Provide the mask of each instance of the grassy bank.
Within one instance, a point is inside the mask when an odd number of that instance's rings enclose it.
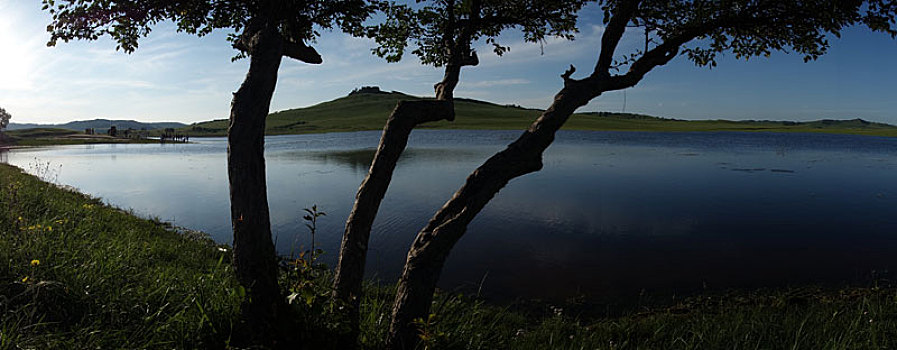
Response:
[[[236,315],[239,290],[234,280],[227,254],[208,240],[186,238],[156,221],[141,219],[120,210],[105,206],[98,200],[51,185],[10,166],[0,164],[0,349],[28,348],[41,349],[69,348],[134,349],[223,347]]]
[[[226,348],[236,325],[241,289],[237,286],[229,260],[229,250],[195,234],[184,235],[154,220],[147,220],[104,205],[98,200],[47,183],[7,165],[0,165],[0,349],[43,348],[161,349]],[[440,294],[434,304],[432,317],[419,323],[424,344],[430,349],[662,349],[731,348],[874,349],[897,347],[897,290],[890,287],[835,289],[810,288],[706,294],[684,299],[669,297],[622,307],[607,308],[575,302],[560,305],[529,301],[501,306],[452,294]],[[297,293],[292,305],[307,347],[321,349],[342,331],[343,323],[327,303],[329,272],[325,269],[310,269],[301,264],[284,264],[283,285],[286,293]],[[383,346],[394,292],[389,286],[369,286],[362,302],[363,347],[374,350]]]
[[[10,141],[7,146],[28,147],[58,145],[94,144],[143,143],[159,143],[159,140],[145,139],[118,138],[105,135],[88,135],[75,131],[66,129],[46,128],[36,128],[32,129],[24,129],[4,132]]]
[[[668,119],[642,115],[619,113],[577,113],[572,116],[564,126],[565,130],[628,131],[731,131],[754,132],[814,132],[897,137],[897,127],[885,124],[868,122],[857,119],[849,120],[825,120],[809,122],[744,121],[711,120],[693,121]],[[422,98],[398,93],[365,93],[351,95],[308,107],[276,112],[268,116],[266,133],[270,135],[381,130],[390,113],[400,100],[418,100]],[[418,128],[441,129],[461,129],[524,130],[540,115],[541,111],[468,99],[455,99],[456,120],[452,122],[442,121],[422,125]],[[179,130],[194,136],[225,136],[227,127],[227,120],[217,120],[195,124]]]

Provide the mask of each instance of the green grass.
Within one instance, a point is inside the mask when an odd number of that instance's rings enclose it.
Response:
[[[226,348],[236,326],[241,293],[231,267],[229,250],[195,233],[186,235],[154,220],[143,219],[84,195],[52,185],[11,166],[0,164],[0,349],[96,349],[167,349]],[[876,286],[865,288],[825,289],[813,287],[700,294],[688,298],[670,297],[604,307],[575,302],[557,304],[529,301],[502,306],[451,293],[439,293],[433,305],[433,317],[419,321],[424,349],[879,349],[897,347],[897,288]],[[285,292],[299,295],[292,305],[304,346],[322,350],[344,331],[345,323],[327,302],[332,275],[327,269],[293,267],[281,276]],[[362,342],[364,349],[379,349],[384,345],[395,288],[368,284],[362,303]],[[51,167],[36,171],[43,178],[53,178]]]
[[[816,132],[884,136],[897,137],[897,127],[885,124],[865,122],[857,119],[851,120],[805,122],[739,121],[714,120],[696,121],[674,120],[634,114],[606,113],[578,113],[573,115],[563,128],[569,130],[633,131],[721,131]],[[383,93],[379,94],[356,94],[308,107],[271,113],[267,120],[267,135],[381,130],[388,116],[399,100],[417,100],[421,98],[398,93]],[[420,128],[441,129],[502,129],[524,130],[541,114],[540,110],[500,105],[468,99],[456,99],[456,120],[452,122],[444,121],[425,124]],[[217,120],[195,124],[180,130],[194,136],[225,136],[227,127],[227,120]]]
[[[239,289],[235,283],[227,252],[220,252],[214,243],[204,238],[189,239],[154,220],[141,219],[121,210],[105,206],[98,200],[51,185],[10,166],[0,164],[0,349],[29,348],[41,349],[60,348],[112,348],[154,349],[223,347],[236,316]]]
[[[529,303],[500,307],[464,297],[441,295],[434,304],[435,314],[425,327],[430,349],[759,349],[881,349],[897,347],[897,293],[891,288],[853,288],[841,290],[804,288],[702,295],[634,308],[615,316],[591,316],[576,304],[556,306],[545,304],[535,307]],[[369,328],[373,320],[387,314],[391,295],[383,293],[379,304],[367,300],[366,305],[382,305],[380,310],[362,310],[368,318],[364,324]]]

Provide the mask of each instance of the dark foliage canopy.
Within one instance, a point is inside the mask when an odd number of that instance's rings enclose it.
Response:
[[[656,1],[606,0],[601,2],[606,26],[614,15],[625,7],[637,4],[626,26],[640,28],[645,37],[645,48],[617,60],[615,67],[631,63],[651,50],[651,46],[665,50],[680,48],[679,52],[699,66],[716,66],[716,59],[719,54],[728,52],[739,58],[769,56],[774,50],[801,54],[805,61],[814,60],[827,52],[830,36],[839,37],[842,30],[848,26],[864,25],[874,31],[886,33],[892,37],[896,36],[894,16],[897,11],[897,2],[890,0],[851,0],[831,1],[819,0],[797,1],[743,0],[708,1],[685,0],[673,1]]]
[[[42,0],[44,9],[52,13],[52,23],[46,27],[51,36],[48,46],[53,46],[60,40],[67,42],[74,39],[95,40],[106,34],[118,43],[117,48],[130,53],[138,47],[138,39],[149,34],[155,24],[162,21],[172,21],[177,24],[178,30],[201,36],[205,35],[216,29],[229,29],[233,31],[230,38],[239,50],[245,51],[246,47],[239,44],[240,37],[250,27],[261,22],[275,26],[285,40],[295,43],[311,42],[320,35],[320,31],[337,27],[356,31],[373,9],[363,0],[273,0],[267,1],[243,0]]]
[[[376,40],[379,46],[373,50],[375,54],[393,63],[400,60],[409,44],[413,47],[411,53],[419,57],[422,63],[439,67],[449,63],[452,57],[472,57],[476,54],[469,45],[481,39],[492,45],[494,53],[501,55],[510,49],[496,41],[499,34],[506,29],[517,28],[523,32],[525,40],[531,42],[541,42],[548,36],[558,36],[572,39],[576,29],[577,13],[587,0],[437,0],[431,1],[417,0],[414,6],[383,1],[376,4],[385,15],[385,20],[377,25],[368,27],[363,34]]]

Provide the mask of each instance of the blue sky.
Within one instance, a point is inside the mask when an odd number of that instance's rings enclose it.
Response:
[[[190,122],[227,118],[231,97],[246,73],[249,61],[230,62],[235,51],[227,44],[224,31],[200,38],[180,33],[169,23],[160,24],[133,55],[115,51],[115,44],[105,38],[95,42],[60,43],[54,48],[45,47],[49,15],[40,11],[40,1],[0,0],[0,105],[13,115],[13,122],[58,123],[72,120],[100,118]],[[804,63],[798,55],[775,53],[769,58],[755,58],[745,62],[726,54],[715,69],[699,68],[680,57],[648,74],[638,86],[625,91],[626,112],[685,119],[738,119],[802,120],[859,118],[897,124],[897,53],[897,41],[861,28],[848,29],[840,39],[833,39],[829,54],[814,62]],[[573,42],[550,38],[543,47],[523,42],[517,33],[508,32],[500,41],[511,46],[511,51],[499,59],[481,44],[481,65],[464,68],[456,96],[546,109],[562,84],[559,75],[572,63],[584,73],[594,65],[601,33],[600,13],[593,4],[581,13],[580,33]],[[413,55],[394,65],[370,55],[371,41],[328,32],[314,45],[324,58],[323,65],[308,65],[284,59],[271,111],[302,107],[337,98],[364,84],[418,95],[432,95],[432,85],[441,78],[442,70],[421,65]],[[581,110],[622,111],[624,92],[615,92],[602,95]],[[642,45],[639,33],[625,36],[618,55]]]

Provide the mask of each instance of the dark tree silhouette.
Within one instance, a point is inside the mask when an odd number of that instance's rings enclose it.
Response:
[[[347,307],[347,314],[352,333],[345,338],[355,339],[358,331],[358,307],[365,267],[366,253],[372,225],[389,184],[398,159],[405,148],[412,129],[424,122],[454,119],[453,92],[459,82],[461,67],[478,65],[479,59],[471,44],[481,39],[493,45],[494,52],[499,55],[510,49],[497,43],[496,38],[505,29],[516,28],[523,32],[527,41],[539,42],[547,36],[560,36],[570,38],[575,29],[576,14],[585,0],[470,0],[464,1],[440,0],[426,2],[426,6],[416,9],[393,3],[379,3],[380,10],[386,15],[386,20],[360,33],[376,40],[379,45],[373,52],[391,62],[400,61],[410,41],[414,47],[412,52],[422,63],[444,68],[444,78],[435,85],[435,100],[401,101],[390,115],[384,128],[378,148],[368,174],[360,186],[344,232],[334,284],[334,298]]]
[[[7,112],[4,108],[0,107],[0,145],[10,142],[7,138],[3,131],[8,125],[11,118],[11,114]]]
[[[308,43],[318,36],[320,29],[336,26],[356,31],[372,9],[364,0],[284,0],[274,1],[228,0],[138,0],[105,1],[93,0],[43,0],[44,8],[52,14],[53,20],[47,29],[52,36],[47,46],[53,46],[60,40],[84,39],[93,40],[108,35],[118,43],[117,48],[129,53],[137,49],[138,39],[148,34],[156,23],[166,20],[174,21],[180,31],[202,36],[220,28],[233,30],[229,37],[239,57],[249,57],[250,67],[244,81],[233,96],[228,131],[228,161],[235,270],[239,281],[247,292],[242,308],[245,332],[250,342],[269,345],[278,338],[275,331],[286,322],[280,322],[284,300],[277,283],[278,266],[271,234],[265,175],[264,148],[265,121],[275,87],[279,66],[283,56],[312,64],[321,64],[322,58]]]
[[[0,132],[1,132],[9,125],[9,121],[11,118],[11,116],[4,108],[0,107]]]
[[[604,14],[605,27],[596,65],[587,77],[580,79],[572,78],[575,70],[572,66],[562,75],[564,86],[555,96],[553,103],[521,136],[504,150],[491,157],[471,174],[463,185],[418,234],[410,250],[400,279],[388,337],[388,348],[393,349],[414,349],[418,340],[418,331],[413,325],[414,319],[427,319],[435,287],[445,261],[452,248],[465,233],[468,225],[492,198],[512,179],[542,169],[542,153],[553,142],[555,134],[575,110],[605,92],[623,89],[636,85],[650,71],[681,55],[701,66],[714,66],[717,55],[729,51],[737,57],[765,56],[774,51],[791,51],[802,55],[807,62],[827,52],[829,35],[838,36],[843,27],[859,25],[895,36],[895,17],[897,2],[885,0],[863,1],[774,1],[764,0],[696,1],[680,0],[676,1],[606,0],[600,1]],[[639,26],[638,35],[645,37],[645,47],[615,62],[618,45],[626,30]]]

